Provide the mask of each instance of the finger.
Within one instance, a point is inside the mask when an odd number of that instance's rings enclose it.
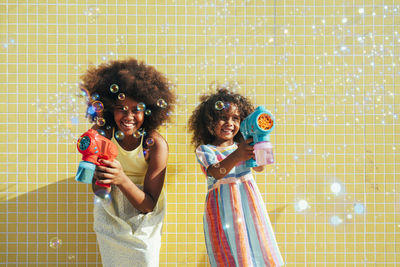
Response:
[[[112,182],[112,180],[108,179],[100,179],[96,181],[100,184],[111,184]]]
[[[248,144],[251,144],[249,143],[253,142],[253,137],[251,137],[246,140],[244,141]]]
[[[107,168],[108,167],[99,165],[96,167],[96,171],[101,172],[107,172]]]
[[[103,159],[99,159],[99,161],[98,159],[99,163],[103,164],[101,165],[110,166],[112,163],[112,161],[107,160]]]

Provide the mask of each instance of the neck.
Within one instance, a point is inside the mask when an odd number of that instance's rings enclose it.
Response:
[[[230,146],[234,144],[234,142],[231,138],[231,140],[215,140],[212,144],[219,147],[226,147]]]
[[[132,136],[125,136],[123,140],[117,140],[118,144],[125,150],[127,151],[131,151],[135,149],[140,145],[141,139],[143,137],[137,138],[136,138],[131,135]]]

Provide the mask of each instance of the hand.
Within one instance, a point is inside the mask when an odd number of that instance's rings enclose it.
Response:
[[[246,140],[239,143],[237,150],[234,151],[236,158],[240,161],[245,161],[251,158],[254,158],[254,149],[252,145],[249,144],[253,141],[253,138],[250,138]]]
[[[96,170],[95,171],[94,176],[98,181],[99,183],[108,184],[120,185],[125,182],[129,179],[124,172],[121,165],[119,161],[115,160],[114,161],[110,161],[102,159],[98,161],[103,165],[96,166]]]

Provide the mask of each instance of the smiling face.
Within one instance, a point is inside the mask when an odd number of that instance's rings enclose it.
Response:
[[[115,106],[114,111],[114,119],[117,126],[119,130],[123,132],[127,136],[132,136],[135,132],[137,130],[142,126],[144,119],[144,110],[138,110],[138,102],[128,97],[123,100],[118,100]]]
[[[212,144],[219,146],[228,146],[233,144],[235,135],[239,132],[240,126],[240,113],[236,105],[231,104],[227,110],[221,110],[222,113],[214,126],[213,133],[214,131],[215,140]]]

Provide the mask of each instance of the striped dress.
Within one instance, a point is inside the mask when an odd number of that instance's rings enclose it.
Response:
[[[196,150],[196,156],[207,179],[208,193],[206,199],[203,221],[206,247],[211,266],[238,266],[242,267],[259,266],[280,266],[284,265],[266,209],[256,183],[254,181],[250,168],[245,167],[243,162],[234,167],[224,178],[219,180],[207,175],[207,168],[211,165],[217,164],[235,150],[237,149],[237,144],[227,147],[218,147],[211,145],[201,145]]]

